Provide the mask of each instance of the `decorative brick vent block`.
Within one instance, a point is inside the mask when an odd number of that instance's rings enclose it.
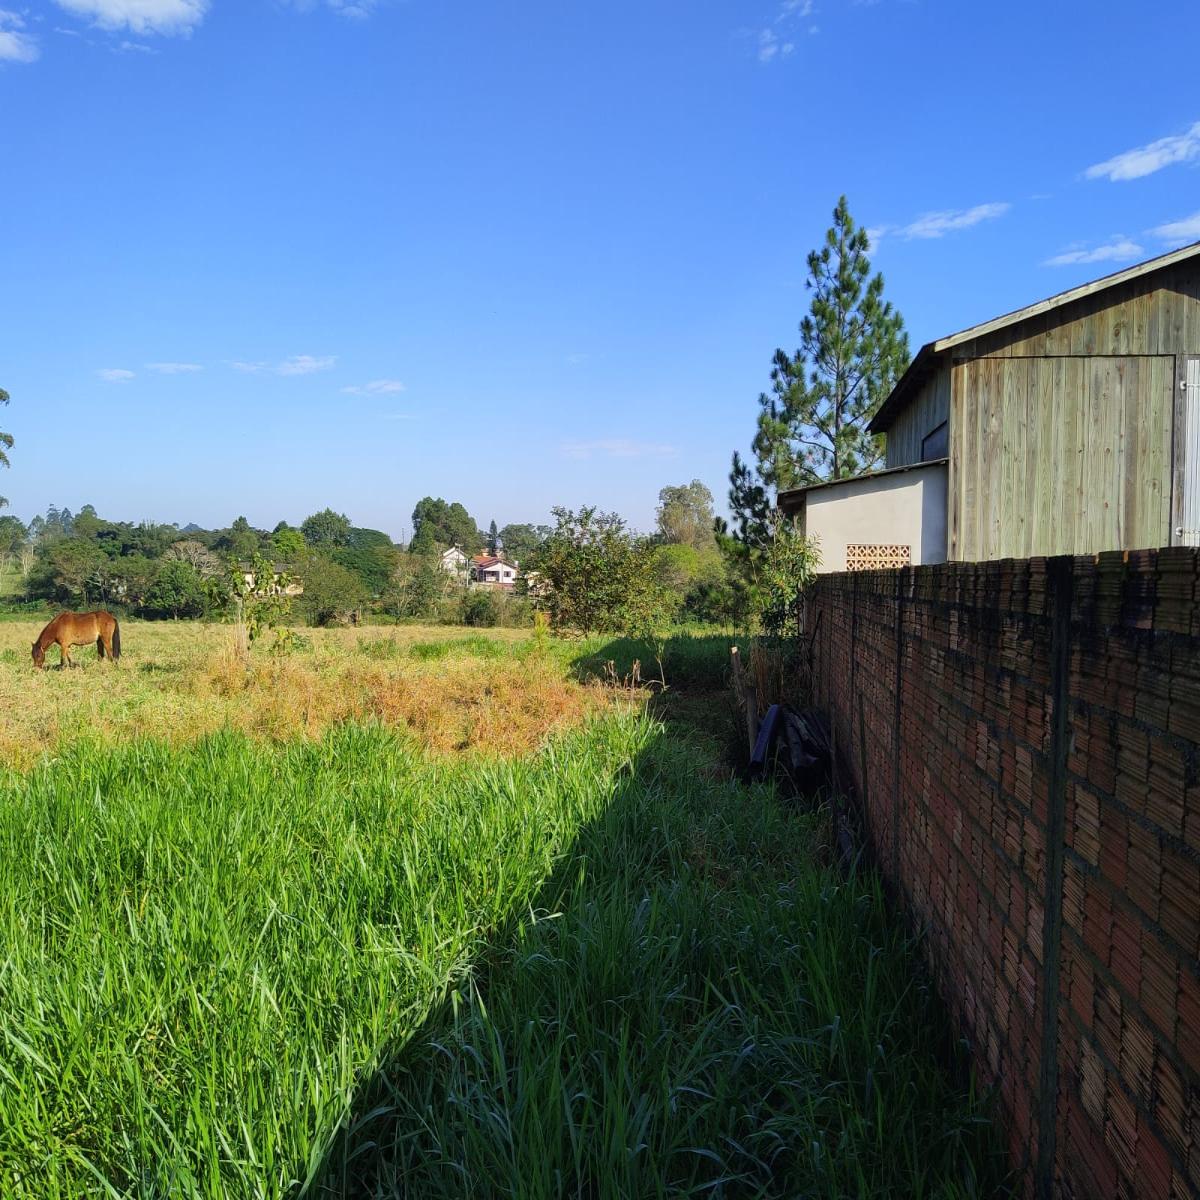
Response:
[[[1084,557],[957,563],[819,576],[805,597],[816,692],[833,725],[842,785],[851,789],[876,862],[922,943],[934,980],[971,1052],[978,1081],[995,1091],[1022,1197],[1098,1200],[1200,1198],[1200,551],[1182,547]]]
[[[911,562],[911,549],[910,545],[875,544],[849,544],[846,550],[846,570],[854,571],[894,568],[909,566]]]

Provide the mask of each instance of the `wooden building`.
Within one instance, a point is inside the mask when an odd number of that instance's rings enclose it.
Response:
[[[872,421],[871,431],[887,435],[887,468],[897,468],[947,457],[946,558],[966,561],[1200,543],[1200,246],[1199,242],[923,346]]]

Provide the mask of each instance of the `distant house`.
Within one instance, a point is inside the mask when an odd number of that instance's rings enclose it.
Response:
[[[459,547],[455,546],[443,552],[440,557],[440,564],[442,569],[460,578],[468,578],[470,570],[470,559]]]
[[[924,345],[874,417],[870,430],[887,436],[886,469],[860,477],[781,492],[778,505],[821,540],[824,571],[910,562],[967,561],[1200,544],[1200,242]]]
[[[261,588],[257,585],[255,574],[248,564],[241,564],[243,578],[248,588],[256,595],[275,595],[298,596],[303,594],[304,589],[301,581],[293,577],[289,577],[286,585],[280,585],[286,573],[286,567],[280,564],[274,564],[271,583],[266,588]]]
[[[518,564],[509,562],[502,557],[491,555],[478,555],[471,559],[471,581],[477,584],[510,589],[514,586],[518,573]]]

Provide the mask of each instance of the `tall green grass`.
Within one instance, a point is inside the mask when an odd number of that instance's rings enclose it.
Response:
[[[953,1056],[940,1010],[928,993],[914,953],[869,873],[845,878],[825,862],[826,818],[787,811],[770,790],[716,781],[695,744],[670,737],[649,746],[638,771],[597,819],[586,825],[537,902],[468,976],[406,1051],[384,1067],[366,1093],[323,1181],[324,1194],[379,1197],[612,1197],[978,1197],[1000,1195],[1004,1161],[977,1097],[943,1067]]]
[[[1001,1168],[981,1104],[945,1065],[954,1055],[909,943],[869,874],[845,879],[827,863],[825,818],[790,811],[768,787],[742,788],[715,757],[711,734],[618,709],[527,758],[499,763],[432,756],[381,728],[342,725],[319,742],[273,746],[225,733],[186,747],[79,745],[30,773],[0,775],[0,1197],[47,1200],[87,1197],[444,1197],[837,1196],[970,1197],[996,1194]],[[675,670],[701,692],[721,685],[728,640],[716,637],[673,639]],[[520,647],[586,673],[603,656],[639,656],[643,646],[602,642]],[[696,716],[683,696],[672,720]]]
[[[81,747],[27,776],[9,775],[0,782],[0,1196],[54,1200],[92,1196],[271,1197],[295,1194],[318,1171],[338,1122],[382,1055],[402,1045],[489,938],[529,902],[580,824],[597,817],[654,732],[645,719],[615,715],[522,762],[491,767],[429,758],[382,730],[345,727],[318,743],[271,749],[228,734],[180,750],[154,744]]]

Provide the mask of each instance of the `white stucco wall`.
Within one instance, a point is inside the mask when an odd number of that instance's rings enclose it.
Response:
[[[946,558],[946,523],[947,467],[945,462],[816,488],[805,494],[802,522],[805,533],[818,539],[822,562],[819,570],[823,573],[846,570],[846,547],[851,544],[893,544],[910,545],[912,565],[944,562]]]

